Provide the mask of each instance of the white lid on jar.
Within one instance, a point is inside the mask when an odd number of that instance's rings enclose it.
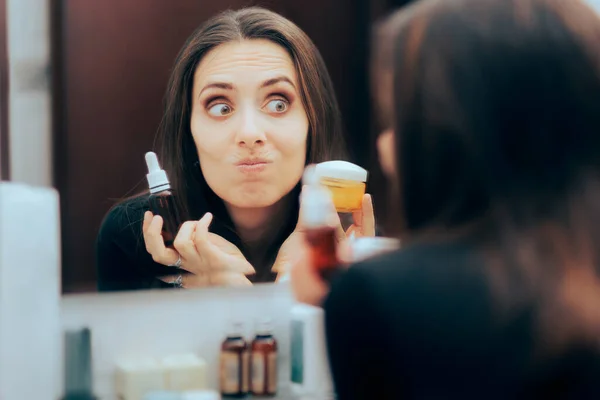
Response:
[[[363,182],[367,182],[368,171],[359,166],[345,161],[336,160],[332,161],[328,161],[320,163],[316,165],[316,172],[319,177],[323,177]]]

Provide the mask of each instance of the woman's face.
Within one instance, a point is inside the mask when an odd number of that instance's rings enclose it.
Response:
[[[300,97],[299,85],[292,59],[284,48],[270,41],[253,39],[226,43],[215,48],[206,54],[196,69],[194,77],[191,125],[191,130],[198,152],[201,170],[209,186],[228,205],[241,208],[258,208],[273,205],[294,188],[301,178],[305,163],[309,122]]]

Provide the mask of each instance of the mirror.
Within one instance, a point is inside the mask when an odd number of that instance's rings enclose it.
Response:
[[[363,0],[351,8],[343,1],[224,1],[215,3],[184,0],[166,2],[120,1],[86,2],[59,0],[47,2],[48,8],[39,12],[50,21],[48,45],[51,65],[51,143],[46,154],[52,154],[50,169],[40,165],[43,173],[53,170],[51,182],[60,192],[63,254],[63,291],[67,293],[106,290],[132,290],[177,286],[178,269],[154,263],[141,234],[145,209],[149,204],[145,152],[156,151],[177,196],[183,188],[202,187],[202,191],[188,191],[181,214],[197,221],[209,210],[212,214],[210,245],[221,249],[229,266],[237,262],[241,253],[251,266],[260,265],[248,280],[253,284],[273,282],[278,275],[270,271],[281,245],[294,229],[297,210],[298,183],[304,164],[306,141],[297,139],[309,134],[310,114],[300,100],[303,86],[288,51],[270,41],[249,46],[234,46],[218,55],[216,50],[193,71],[188,119],[180,126],[190,127],[192,134],[179,139],[172,129],[175,118],[165,118],[164,101],[169,102],[168,85],[171,72],[177,69],[176,58],[189,36],[204,22],[224,10],[259,4],[293,21],[316,44],[328,70],[343,119],[343,133],[351,160],[366,167],[370,159],[367,45],[371,20],[394,6],[393,2]],[[177,157],[163,157],[160,141],[161,122],[165,132],[179,141],[180,160],[191,161],[177,170]],[[116,204],[125,204],[106,231],[97,255],[96,247],[101,226]],[[264,131],[275,129],[280,144],[258,151],[249,148],[262,146]],[[271,170],[267,185],[258,191],[251,183],[262,169]],[[331,108],[330,89],[325,93],[314,92],[312,101]],[[246,111],[250,100],[261,103],[257,114],[237,113],[238,108]],[[229,114],[241,119],[236,128],[223,129]],[[228,73],[226,65],[235,65],[235,57],[243,53],[246,61]],[[164,264],[177,264],[166,249],[160,257]],[[268,77],[269,65],[278,59],[277,76]],[[311,77],[326,83],[325,75],[306,68]],[[249,58],[260,55],[252,73]],[[184,92],[178,91],[169,104],[176,104]],[[244,234],[233,220],[246,221]],[[211,276],[216,283],[227,278]],[[240,261],[237,269],[242,270],[245,264]],[[253,146],[235,147],[247,142]],[[276,221],[265,225],[264,220]]]

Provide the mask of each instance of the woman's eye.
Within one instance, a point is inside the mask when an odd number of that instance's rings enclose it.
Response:
[[[287,111],[289,105],[286,101],[281,99],[276,99],[278,100],[274,100],[270,101],[267,105],[267,110],[268,108],[269,112],[276,113],[282,113],[286,111]]]
[[[210,107],[208,111],[210,115],[218,117],[227,115],[231,113],[232,109],[229,105],[221,103],[220,104],[216,104]]]

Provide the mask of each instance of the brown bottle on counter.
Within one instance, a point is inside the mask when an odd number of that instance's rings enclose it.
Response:
[[[259,396],[275,396],[277,392],[277,354],[278,347],[277,342],[272,333],[271,323],[269,319],[265,319],[260,322],[254,339],[251,344],[250,383],[252,395]]]
[[[223,398],[241,398],[246,397],[249,392],[249,347],[243,336],[243,324],[239,322],[235,322],[230,329],[225,340],[222,342],[220,360],[220,390]]]
[[[162,235],[166,246],[171,247],[182,223],[180,213],[177,207],[175,196],[171,190],[169,181],[165,171],[161,169],[155,152],[148,152],[145,156],[148,171],[147,178],[150,190],[150,194],[149,199],[150,209],[154,215],[160,215],[163,220]]]

